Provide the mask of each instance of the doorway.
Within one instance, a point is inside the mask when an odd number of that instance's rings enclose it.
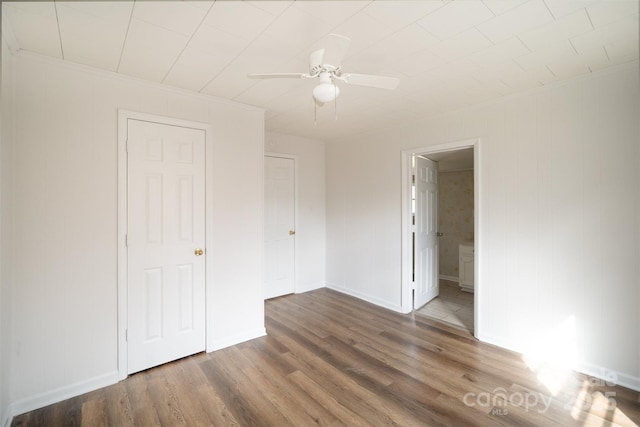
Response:
[[[403,204],[402,227],[402,300],[403,313],[418,310],[417,314],[424,314],[469,330],[477,337],[479,312],[477,304],[480,286],[478,282],[479,260],[476,249],[481,234],[479,228],[479,140],[475,139],[403,151],[402,156],[403,173],[402,200]],[[425,209],[425,203],[420,200],[420,179],[419,164],[424,162],[423,158],[435,164],[433,168],[437,172],[436,189],[430,192],[437,196],[437,200],[426,205],[437,206],[441,209],[433,208],[427,213],[420,211]],[[427,261],[423,260],[424,249],[420,246],[420,223],[436,217],[434,252]],[[438,283],[436,295],[431,294],[425,301],[422,294],[424,276],[435,276]]]
[[[209,311],[207,271],[211,270],[211,259],[206,254],[206,249],[212,241],[211,228],[207,226],[207,212],[212,212],[211,199],[206,193],[212,182],[211,165],[211,127],[206,124],[119,109],[118,120],[118,378],[125,379],[129,374],[206,350]]]
[[[474,243],[474,226],[473,217],[474,205],[473,148],[468,148],[424,155],[436,164],[438,171],[437,186],[438,201],[437,205],[438,237],[436,266],[439,294],[425,304],[420,304],[416,297],[414,303],[415,313],[433,318],[473,332],[474,261],[473,257]]]

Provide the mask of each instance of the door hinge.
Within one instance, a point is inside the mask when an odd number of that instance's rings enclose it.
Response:
[[[128,138],[125,142],[125,151],[126,153],[130,152],[128,150]]]
[[[129,233],[125,234],[125,246],[128,247],[128,234]]]
[[[125,329],[125,341],[128,341],[128,329]]]

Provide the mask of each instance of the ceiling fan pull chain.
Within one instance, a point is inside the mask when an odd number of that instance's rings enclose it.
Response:
[[[317,126],[317,104],[313,98],[312,96],[312,100],[314,107],[314,126]]]
[[[334,121],[337,121],[337,91],[336,87],[337,87],[334,83],[334,91],[335,95],[334,100]]]

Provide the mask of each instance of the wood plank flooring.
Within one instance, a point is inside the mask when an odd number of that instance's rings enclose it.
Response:
[[[528,368],[519,354],[478,342],[466,331],[420,316],[398,314],[326,289],[266,301],[266,323],[268,336],[208,354],[199,354],[133,375],[117,384],[16,417],[12,426],[212,426],[491,426],[594,426],[635,425],[640,423],[640,393],[617,386],[600,385],[583,374],[571,373],[569,383],[554,397]],[[611,406],[605,395],[616,399]]]

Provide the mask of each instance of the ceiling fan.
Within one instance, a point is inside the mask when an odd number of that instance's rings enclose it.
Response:
[[[259,79],[282,78],[294,78],[309,79],[318,78],[318,83],[314,88],[312,94],[316,106],[321,106],[336,99],[340,93],[340,89],[335,82],[386,89],[394,89],[398,86],[400,79],[393,77],[351,73],[344,73],[341,67],[341,62],[351,42],[348,37],[336,34],[330,34],[323,40],[325,47],[312,51],[309,56],[309,73],[281,73],[259,74],[248,74],[248,78]]]

